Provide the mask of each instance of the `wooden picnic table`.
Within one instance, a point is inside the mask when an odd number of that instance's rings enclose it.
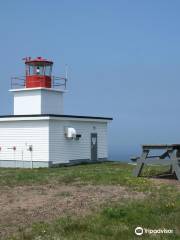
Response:
[[[165,144],[150,144],[146,145],[142,145],[142,152],[141,156],[137,158],[137,164],[134,170],[133,171],[133,175],[137,177],[140,176],[143,169],[144,165],[162,165],[160,164],[166,165],[170,165],[170,169],[169,174],[175,174],[178,180],[180,180],[180,144],[173,144],[169,145]],[[162,150],[163,152],[164,153],[154,155],[150,155],[150,153],[154,150]]]

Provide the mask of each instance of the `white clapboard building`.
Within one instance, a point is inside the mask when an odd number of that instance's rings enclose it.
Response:
[[[12,78],[11,90],[14,100],[14,115],[0,116],[0,167],[12,167],[31,168],[55,166],[61,164],[68,164],[89,161],[102,161],[108,159],[107,128],[108,123],[113,118],[101,117],[64,115],[63,108],[63,95],[66,91],[66,77],[62,78],[53,77],[51,73],[53,62],[39,57],[35,59],[26,58],[25,63],[26,69],[25,78]]]

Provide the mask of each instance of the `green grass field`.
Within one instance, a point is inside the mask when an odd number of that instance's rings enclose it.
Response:
[[[119,188],[120,186],[125,188],[129,193],[132,192],[131,196],[142,193],[143,197],[138,199],[131,197],[123,199],[119,201],[112,199],[104,203],[96,209],[82,216],[78,216],[69,214],[58,217],[50,221],[37,221],[28,226],[22,226],[15,232],[3,239],[24,240],[28,240],[32,239],[37,240],[55,240],[61,239],[66,240],[105,239],[114,240],[150,239],[180,239],[180,184],[174,180],[163,180],[140,177],[136,178],[132,177],[132,172],[133,166],[124,163],[102,163],[100,164],[93,164],[68,167],[45,169],[0,169],[0,184],[1,188],[6,187],[12,189],[18,186],[43,186],[48,185],[85,186],[99,186],[103,187],[110,186]],[[141,236],[135,236],[134,229],[138,226],[150,229],[156,229],[163,228],[175,230],[173,234],[145,234]],[[161,171],[161,168],[156,169],[152,168],[148,168],[144,174],[146,175]],[[68,198],[68,193],[62,196]]]

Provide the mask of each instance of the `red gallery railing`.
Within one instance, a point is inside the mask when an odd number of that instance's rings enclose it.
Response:
[[[53,88],[65,90],[67,85],[67,78],[63,77],[58,77],[52,76],[51,79],[51,88]],[[26,77],[24,76],[20,77],[11,77],[11,89],[15,89],[26,88]],[[38,85],[41,86],[41,82],[43,87],[43,82],[40,80],[35,80]]]

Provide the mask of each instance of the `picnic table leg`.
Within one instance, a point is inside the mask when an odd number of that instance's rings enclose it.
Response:
[[[178,180],[180,180],[180,150],[177,150],[176,153],[176,155],[174,159],[173,160],[173,168],[175,173]]]
[[[170,158],[172,162],[172,172],[173,172],[175,173],[178,180],[180,180],[180,152],[179,150],[175,150],[177,151],[173,151],[170,155]]]
[[[133,171],[133,176],[138,177],[139,177],[141,173],[145,163],[144,163],[146,158],[147,158],[149,151],[150,150],[143,150],[141,157],[138,159],[137,164],[134,170]]]
[[[167,150],[167,151],[170,162],[172,162],[172,157],[174,153],[174,150],[170,149]],[[173,174],[173,165],[171,164],[169,169],[169,173],[172,174]]]

